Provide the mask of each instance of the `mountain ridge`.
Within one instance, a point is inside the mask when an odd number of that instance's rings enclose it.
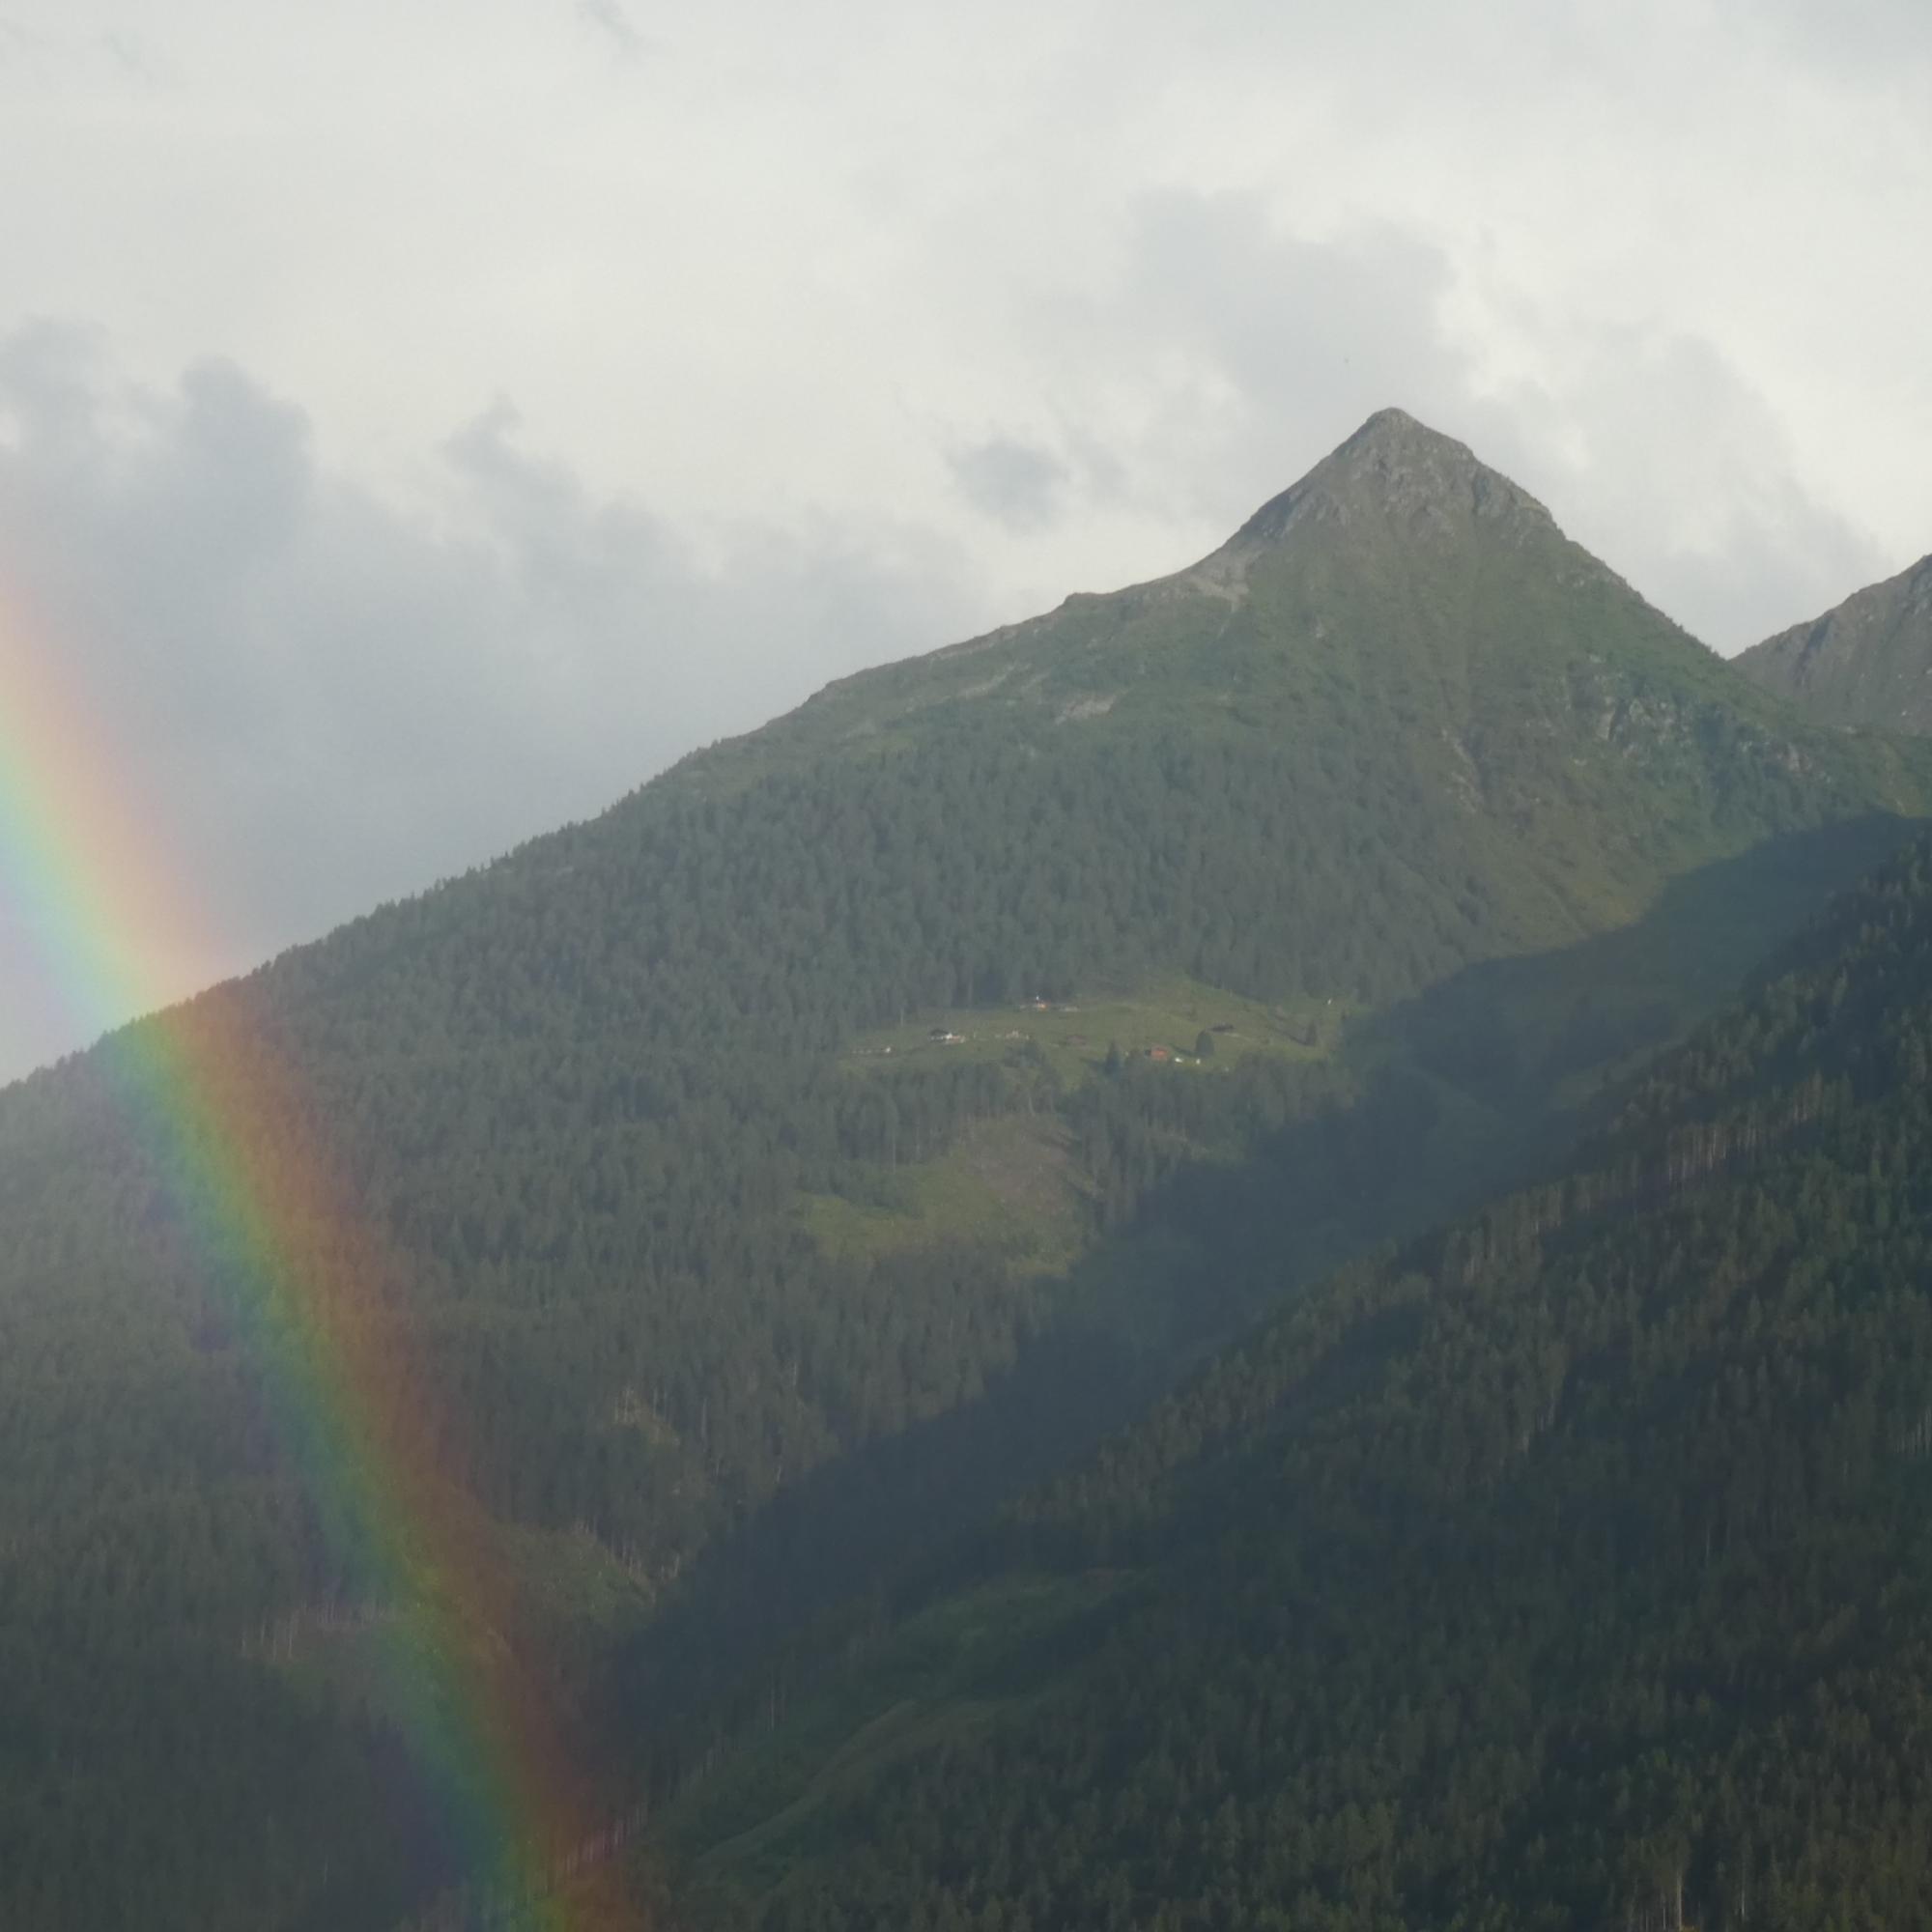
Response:
[[[1632,668],[1638,639],[1648,674],[1691,687],[1777,735],[1790,715],[1743,697],[1720,658],[1642,599],[1616,572],[1565,535],[1542,504],[1465,447],[1395,409],[1378,412],[1298,481],[1266,501],[1216,550],[1177,571],[1111,592],[1076,592],[1051,611],[918,657],[854,673],[825,686],[784,720],[688,757],[676,769],[687,782],[729,786],[777,756],[813,756],[867,738],[889,742],[894,726],[928,710],[976,704],[1018,722],[1035,711],[1063,725],[1114,718],[1137,704],[1218,702],[1241,712],[1244,683],[1323,675],[1321,663],[1345,652],[1385,688],[1379,696],[1437,711],[1452,740],[1474,676],[1490,686],[1480,702],[1570,707],[1575,694],[1548,689],[1552,665],[1563,665],[1614,711],[1627,693],[1608,691],[1604,666]],[[1618,636],[1579,654],[1573,643],[1588,597],[1613,611]],[[1512,600],[1543,636],[1518,639]],[[1270,639],[1264,662],[1252,648],[1258,630]],[[1236,673],[1213,689],[1216,658]]]
[[[1932,554],[1894,576],[1862,588],[1822,615],[1776,634],[1741,654],[1734,662],[1743,675],[1826,723],[1920,734],[1932,731]]]
[[[1564,536],[1545,504],[1512,479],[1481,461],[1467,445],[1430,427],[1399,407],[1380,408],[1301,477],[1266,499],[1214,550],[1174,571],[1107,592],[1074,591],[1047,613],[1011,622],[924,655],[928,658],[977,655],[1072,610],[1115,599],[1150,600],[1166,593],[1204,590],[1236,603],[1245,595],[1248,571],[1307,522],[1342,525],[1353,520],[1404,521],[1412,534],[1432,525],[1448,529],[1462,510],[1474,520]],[[1589,572],[1624,588],[1629,586],[1608,565],[1573,544]],[[867,678],[871,672],[861,669],[823,688],[834,692]]]

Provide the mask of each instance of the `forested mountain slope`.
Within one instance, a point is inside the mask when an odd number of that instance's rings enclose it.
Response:
[[[953,1586],[796,1696],[785,1720],[673,1814],[713,1922],[780,1928],[1244,1927],[1896,1927],[1921,1924],[1932,1883],[1932,850],[1919,844],[1835,904],[1740,1005],[1667,1056],[1566,1174],[1321,1285],[955,1558]]]
[[[1784,696],[1821,722],[1916,733],[1932,732],[1932,555],[1898,575],[1863,589],[1823,615],[1775,636],[1738,656],[1735,666],[1760,687]]]
[[[610,811],[208,994],[165,1026],[246,1039],[235,1066],[274,1064],[284,1109],[253,1131],[326,1146],[351,1220],[379,1238],[367,1293],[435,1379],[415,1453],[492,1525],[526,1588],[558,1705],[594,1720],[601,1662],[669,1605],[720,1633],[750,1604],[760,1641],[799,1607],[761,1583],[772,1549],[821,1553],[807,1602],[837,1594],[897,1530],[834,1480],[869,1447],[903,1444],[898,1470],[951,1469],[957,1491],[894,1493],[936,1529],[1042,1468],[1274,1290],[1447,1206],[1629,1056],[1663,1038],[1928,805],[1932,752],[1810,726],[1676,630],[1468,451],[1390,412],[1194,569],[836,686],[766,730],[698,754]],[[248,1350],[195,1248],[175,1176],[124,1112],[118,1070],[147,1052],[153,1022],[0,1094],[0,1920],[63,1928],[368,1924],[437,1878],[411,1833],[392,1711],[356,1646],[384,1616],[302,1486]],[[1087,1035],[1072,1007],[1119,1011],[1125,1041]]]

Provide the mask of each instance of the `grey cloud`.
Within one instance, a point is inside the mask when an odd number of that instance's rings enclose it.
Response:
[[[97,332],[81,325],[39,319],[24,324],[0,341],[0,395],[6,406],[5,425],[13,441],[43,457],[66,450],[76,452],[87,442],[96,412],[104,345]]]
[[[199,364],[165,395],[118,386],[96,338],[44,324],[0,343],[0,573],[44,611],[68,654],[61,668],[115,754],[125,798],[207,891],[214,955],[231,970],[608,803],[698,742],[754,725],[835,675],[967,634],[986,616],[955,554],[915,532],[776,531],[742,526],[715,533],[702,559],[667,523],[635,506],[597,498],[565,468],[526,453],[508,407],[491,409],[448,441],[446,515],[407,515],[320,464],[303,415],[229,363]],[[22,934],[0,929],[0,1075],[77,1041],[55,1018],[55,990]]]
[[[1293,479],[1323,437],[1338,440],[1377,409],[1396,403],[1426,417],[1444,396],[1466,397],[1472,381],[1468,364],[1438,325],[1436,310],[1451,282],[1444,256],[1392,227],[1372,227],[1334,242],[1308,242],[1278,234],[1256,197],[1167,192],[1145,200],[1134,221],[1122,287],[1106,299],[1140,316],[1151,364],[1180,349],[1215,380],[1196,391],[1176,391],[1151,432],[1169,450],[1152,473],[1194,477],[1216,525],[1231,525]]]
[[[159,52],[145,40],[123,31],[102,33],[99,43],[115,68],[126,77],[151,90],[176,85],[177,77]]]
[[[956,486],[974,508],[1010,530],[1024,532],[1041,529],[1057,520],[1068,468],[1057,455],[1037,445],[1003,437],[952,450],[947,459]]]
[[[579,0],[579,16],[608,39],[625,59],[639,59],[651,43],[634,25],[618,0]]]
[[[0,14],[0,61],[14,55],[41,50],[48,44],[47,36],[22,24],[10,16]]]
[[[1605,328],[1575,367],[1560,403],[1537,391],[1506,399],[1500,428],[1525,479],[1548,498],[1576,501],[1569,526],[1687,628],[1728,654],[1826,608],[1898,566],[1807,489],[1787,441],[1767,403],[1715,345],[1692,335]],[[1581,452],[1567,469],[1554,453],[1568,445]]]
[[[1747,30],[1771,31],[1809,65],[1845,77],[1861,77],[1894,69],[1902,62],[1917,66],[1932,62],[1932,14],[1920,0],[1723,0],[1722,12]]]
[[[1368,225],[1336,241],[1313,242],[1279,233],[1259,197],[1242,194],[1209,196],[1172,190],[1146,198],[1136,213],[1129,289],[1174,331],[1213,347],[1232,367],[1296,402],[1384,380],[1389,362],[1410,363],[1425,382],[1462,371],[1462,359],[1445,345],[1433,312],[1451,283],[1444,254],[1389,224]]]

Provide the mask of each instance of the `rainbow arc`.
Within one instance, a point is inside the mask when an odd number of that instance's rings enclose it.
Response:
[[[194,890],[114,782],[115,760],[60,677],[48,632],[14,600],[0,600],[0,894],[18,923],[34,933],[82,1027],[113,1033],[95,1050],[116,1098],[172,1197],[194,1261],[245,1350],[275,1421],[280,1447],[360,1589],[394,1609],[370,1634],[382,1646],[384,1696],[466,1878],[463,1891],[494,1924],[521,1932],[578,1932],[640,1924],[622,1900],[611,1859],[624,1828],[596,1812],[516,1641],[516,1589],[486,1514],[449,1474],[460,1423],[439,1402],[395,1293],[407,1270],[362,1216],[331,1151],[327,1122],[278,1040],[254,981],[238,981],[158,1012],[179,962],[208,955]]]

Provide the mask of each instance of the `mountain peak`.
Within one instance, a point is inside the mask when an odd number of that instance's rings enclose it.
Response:
[[[1344,447],[1373,440],[1384,440],[1424,438],[1450,443],[1452,440],[1442,436],[1401,408],[1390,406],[1373,412],[1347,441]],[[1457,448],[1463,448],[1462,444],[1452,444]]]
[[[1236,542],[1276,542],[1309,517],[1345,523],[1365,515],[1413,525],[1445,525],[1468,519],[1520,519],[1551,528],[1552,522],[1544,506],[1510,479],[1480,462],[1466,445],[1433,429],[1399,408],[1386,408],[1377,412],[1304,478],[1263,506],[1237,533]]]
[[[1516,546],[1542,536],[1562,537],[1547,508],[1509,478],[1482,463],[1466,445],[1435,430],[1398,407],[1380,409],[1299,481],[1260,507],[1221,548],[1170,582],[1237,600],[1245,595],[1249,573],[1260,560],[1316,530],[1373,547],[1391,538],[1406,547],[1452,547],[1477,539]],[[1600,562],[1577,550],[1578,568],[1611,577]]]

